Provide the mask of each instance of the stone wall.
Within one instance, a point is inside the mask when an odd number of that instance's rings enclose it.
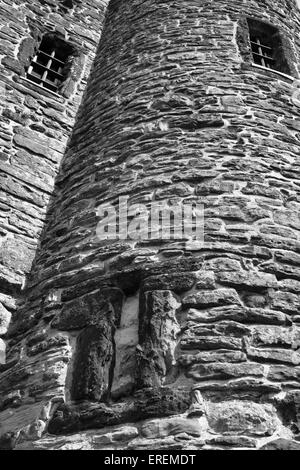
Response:
[[[35,254],[37,241],[42,229],[48,203],[54,188],[54,182],[77,112],[99,41],[107,0],[90,0],[86,1],[74,0],[72,8],[66,8],[64,1],[45,0],[11,1],[1,0],[0,5],[1,42],[0,51],[1,71],[0,84],[1,106],[0,129],[0,177],[1,181],[0,198],[0,243],[1,247],[0,264],[0,322],[14,311],[25,282],[25,276],[30,270]],[[43,35],[53,32],[73,44],[76,51],[71,71],[59,96],[25,80],[25,72]],[[0,335],[5,326],[0,323]]]
[[[15,314],[8,334],[9,354],[0,374],[2,447],[45,449],[132,449],[299,448],[300,345],[299,192],[300,110],[293,101],[293,80],[298,77],[300,58],[300,15],[293,0],[239,0],[197,1],[111,0],[97,58],[57,181],[54,196],[48,208],[47,222],[27,285],[23,303]],[[163,201],[168,205],[194,201],[205,205],[205,246],[180,240],[162,240],[102,242],[96,237],[97,207],[105,202],[116,204],[120,195],[128,195],[130,204]],[[285,41],[291,65],[291,78],[252,66],[249,39],[244,29],[247,17],[263,20],[277,26]]]

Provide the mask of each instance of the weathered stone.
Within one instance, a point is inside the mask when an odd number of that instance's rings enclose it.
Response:
[[[172,390],[168,388],[162,388],[160,389],[145,389],[138,392],[134,395],[134,400],[121,401],[110,406],[103,403],[84,403],[77,405],[67,406],[63,404],[58,407],[49,423],[48,433],[58,435],[62,435],[76,432],[88,429],[101,429],[107,426],[112,426],[131,422],[131,423],[139,421],[143,419],[170,416],[185,413],[190,405],[190,401],[189,392],[185,390]]]
[[[246,376],[251,376],[262,377],[264,374],[264,367],[258,364],[248,363],[235,364],[233,363],[214,363],[210,364],[198,364],[194,365],[188,369],[186,373],[187,377],[194,379],[195,381],[216,380],[222,380],[241,377]]]
[[[227,322],[221,322],[217,324],[194,325],[193,323],[189,323],[189,329],[182,335],[180,343],[182,350],[191,349],[205,350],[216,349],[226,349],[241,350],[243,346],[242,338],[250,334],[250,329],[241,324],[229,321]]]
[[[184,450],[185,446],[185,442],[181,442],[173,436],[169,436],[165,438],[155,439],[147,439],[137,438],[130,442],[128,446],[128,450],[139,451],[146,451],[150,449],[158,449],[162,450],[173,451]],[[204,444],[202,441],[202,445]]]
[[[220,257],[221,258],[218,257],[213,259],[206,262],[205,264],[205,268],[209,270],[211,270],[216,273],[219,273],[225,271],[240,271],[241,269],[241,264],[239,260],[225,257],[224,258]]]
[[[188,308],[191,307],[198,308],[202,308],[213,307],[221,305],[227,305],[236,304],[240,306],[241,302],[237,293],[234,289],[217,289],[211,292],[203,291],[195,292],[194,294],[190,294],[183,299],[183,306]]]
[[[14,138],[14,143],[18,146],[30,151],[34,153],[50,159],[50,160],[53,158],[48,148],[24,136],[16,134]]]
[[[135,393],[136,419],[155,418],[159,417],[176,415],[184,413],[188,410],[191,404],[191,397],[190,391],[185,388],[163,387],[164,388],[143,389]]]
[[[179,183],[175,185],[173,185],[168,189],[158,189],[156,192],[156,199],[164,199],[170,197],[175,197],[177,196],[182,197],[191,195],[193,192],[193,187],[183,183]]]
[[[89,429],[101,429],[107,426],[112,426],[126,422],[133,422],[134,410],[135,410],[134,405],[126,402],[109,407],[102,403],[95,404],[91,403],[87,404],[87,406],[82,405],[72,406],[67,406],[63,404],[58,407],[49,423],[48,430],[50,434],[59,435],[69,434]]]
[[[201,336],[196,335],[196,336],[185,337],[181,339],[180,345],[183,350],[212,350],[219,349],[238,350],[242,350],[243,344],[242,340],[239,338],[228,338],[224,336],[214,337],[216,336]]]
[[[277,310],[282,310],[283,312],[292,313],[298,313],[300,308],[300,295],[298,295],[288,292],[275,292],[270,294],[272,307]]]
[[[21,442],[25,440],[36,440],[41,438],[44,432],[46,427],[46,423],[43,421],[39,419],[36,420],[36,421],[22,429],[19,436],[18,441],[19,442]]]
[[[0,302],[0,335],[4,335],[7,332],[8,328],[11,318],[11,314]]]
[[[145,292],[145,310],[141,319],[140,332],[140,345],[138,349],[138,361],[140,365],[140,379],[142,386],[159,386],[164,378],[171,372],[173,367],[176,363],[175,356],[175,349],[177,345],[180,328],[176,316],[177,311],[181,305],[170,291],[161,291]]]
[[[197,186],[196,190],[196,194],[199,195],[217,194],[228,193],[232,193],[234,189],[234,183],[227,182],[220,180],[214,180],[213,182],[205,183],[203,183]]]
[[[272,381],[281,382],[291,381],[293,380],[297,382],[300,380],[300,367],[289,367],[285,365],[271,365],[268,371],[267,378]]]
[[[14,72],[18,74],[22,73],[22,67],[20,63],[16,60],[10,57],[4,57],[2,60],[2,65],[6,67]]]
[[[197,289],[203,290],[204,289],[214,289],[216,286],[215,279],[215,275],[213,271],[199,271],[197,274],[198,280],[196,285]]]
[[[277,425],[277,421],[275,409],[270,405],[265,405],[242,401],[234,401],[221,404],[213,403],[209,404],[207,415],[208,422],[211,428],[216,432],[225,435],[235,435],[237,432],[247,434],[254,436],[267,436],[273,434]]]
[[[139,342],[139,299],[137,295],[126,299],[123,306],[120,324],[116,331],[114,336],[115,348],[115,361],[113,377],[111,388],[111,396],[115,399],[130,394],[135,387],[135,382],[137,374],[137,353],[136,349]]]
[[[220,283],[226,285],[243,287],[244,286],[253,288],[277,287],[277,281],[275,276],[271,274],[242,271],[232,272],[234,271],[228,271],[226,272],[221,272],[217,274],[217,278]]]
[[[300,293],[300,281],[299,281],[292,279],[284,279],[278,282],[278,284],[280,290],[287,291],[295,293]]]
[[[106,320],[118,323],[120,318],[123,299],[123,295],[120,290],[112,288],[110,289],[98,290],[98,291],[79,298],[69,303],[65,304],[57,318],[52,322],[52,326],[58,329],[67,331],[70,330],[81,329],[87,326],[97,325]]]
[[[141,436],[149,438],[159,438],[166,437],[170,435],[175,435],[183,433],[197,437],[201,436],[205,428],[201,422],[197,419],[193,419],[180,417],[176,417],[172,418],[164,419],[159,419],[151,421],[146,422],[141,429]]]
[[[256,349],[252,347],[247,347],[247,354],[249,359],[259,361],[259,362],[280,363],[298,365],[300,364],[300,354],[297,352],[291,350],[270,348]]]
[[[13,450],[16,444],[17,438],[18,437],[17,433],[5,433],[0,436],[0,450]]]
[[[0,224],[1,230],[0,303],[13,315],[9,331],[0,314],[0,335],[6,335],[7,363],[0,366],[1,446],[28,449],[148,449],[188,450],[261,446],[282,437],[294,444],[299,428],[299,285],[300,277],[299,212],[300,194],[298,85],[299,41],[299,10],[293,0],[243,0],[224,0],[201,2],[200,16],[198,2],[78,0],[14,0],[0,0],[0,52],[3,69],[1,81],[2,114],[0,118]],[[138,229],[134,212],[158,200],[166,210],[194,205],[194,221],[204,205],[204,241],[200,233],[179,235],[182,220],[164,213],[154,226],[162,232],[142,239],[99,237],[99,208],[117,209],[120,196],[128,201],[131,235]],[[50,38],[65,40],[72,53],[62,74],[63,82],[55,93],[30,81],[28,67],[47,29]],[[249,38],[260,31],[271,42],[274,54],[273,68],[254,67]],[[119,228],[126,209],[109,218]],[[47,410],[36,411],[35,405],[47,403]],[[138,223],[143,224],[147,218],[145,209]],[[138,434],[145,428],[147,437]]]
[[[245,353],[238,351],[229,351],[225,349],[220,349],[216,351],[202,351],[195,354],[186,354],[179,356],[178,361],[184,368],[193,364],[201,364],[219,362],[223,362],[238,363],[246,361],[247,357]]]
[[[24,387],[24,383],[29,377],[33,375],[33,369],[31,363],[27,364],[26,362],[17,360],[17,364],[13,361],[13,365],[6,370],[4,370],[0,377],[0,384],[2,392],[7,392],[19,387],[18,386]]]
[[[130,426],[123,426],[119,428],[119,429],[106,434],[99,435],[92,438],[92,443],[96,446],[98,446],[104,444],[109,444],[118,442],[123,441],[128,441],[138,436],[139,434],[138,430],[136,427]]]
[[[41,353],[49,350],[50,349],[58,349],[61,347],[68,346],[68,339],[61,335],[60,335],[53,337],[39,343],[27,349],[27,354],[30,356],[34,356]]]
[[[228,448],[228,447],[233,448],[237,447],[238,448],[255,448],[256,446],[257,441],[255,439],[243,436],[226,436],[222,437],[215,437],[207,441],[207,444],[212,445],[220,446]]]
[[[45,403],[41,402],[31,404],[14,409],[13,413],[8,409],[1,412],[0,416],[1,420],[0,431],[0,443],[2,438],[7,443],[7,436],[13,437],[17,434],[23,429],[25,434],[29,432],[33,432],[36,437],[41,437],[38,435],[40,430],[44,428],[40,421],[41,416]]]
[[[248,308],[233,305],[233,306],[214,307],[208,310],[204,310],[188,309],[187,319],[194,322],[207,323],[226,320],[230,320],[239,322],[253,324],[251,323],[264,324],[274,324],[283,325],[287,323],[287,319],[286,315],[279,311],[267,310],[269,309]]]
[[[290,327],[285,328],[277,326],[261,326],[252,328],[252,333],[251,344],[256,347],[268,347],[272,346],[277,347],[283,347],[281,348],[289,347],[294,349],[298,349],[300,345],[300,330]]]
[[[45,435],[41,439],[34,441],[24,441],[21,443],[17,443],[14,450],[31,450],[29,451],[37,450],[41,451],[42,450],[65,450],[69,451],[74,450],[89,450],[98,449],[97,443],[94,447],[91,441],[91,437],[86,435],[85,433],[75,434],[69,436],[61,437]]]
[[[86,399],[97,401],[108,398],[109,389],[111,384],[111,369],[113,365],[114,356],[113,341],[113,328],[111,324],[103,322],[102,324],[88,326],[79,334],[76,345],[77,351],[75,358],[73,371],[71,395],[73,400],[82,400]]]
[[[195,386],[199,391],[204,392],[215,392],[220,394],[225,393],[229,394],[230,398],[239,398],[242,396],[249,399],[253,398],[253,395],[260,396],[265,395],[270,393],[272,394],[281,392],[282,388],[281,388],[280,384],[275,384],[271,382],[268,382],[262,379],[258,379],[254,377],[249,377],[245,378],[232,379],[228,381],[220,381],[198,382]]]
[[[247,325],[232,321],[220,321],[217,323],[206,323],[202,324],[190,322],[188,324],[189,328],[189,332],[185,334],[191,333],[192,335],[209,336],[217,336],[238,337],[238,338],[252,334],[251,333],[251,329]]]
[[[7,408],[16,408],[22,404],[22,396],[20,390],[16,390],[14,391],[9,393],[3,394],[0,400],[0,411],[1,411]]]
[[[158,290],[170,290],[179,293],[190,290],[195,283],[197,279],[197,275],[194,273],[179,273],[177,274],[169,274],[154,276],[147,278],[144,282],[143,288],[145,291]]]
[[[17,272],[28,272],[31,267],[34,255],[34,252],[31,248],[26,242],[26,241],[16,237],[8,239],[3,242],[1,248],[0,261],[3,265],[15,270]],[[42,200],[36,194],[36,201]]]
[[[269,442],[260,448],[260,450],[269,450],[273,451],[277,450],[284,451],[293,451],[300,450],[300,442],[299,442],[292,440],[281,438]]]

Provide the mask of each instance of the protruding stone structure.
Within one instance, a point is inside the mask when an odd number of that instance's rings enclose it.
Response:
[[[300,146],[300,110],[295,94],[300,62],[300,14],[293,0],[199,0],[195,1],[111,0],[97,56],[66,155],[61,166],[54,195],[48,210],[48,219],[19,310],[14,315],[8,335],[8,356],[0,377],[2,446],[39,449],[57,448],[130,449],[299,448],[300,346],[299,164]],[[102,241],[97,236],[97,208],[103,204],[117,205],[120,196],[129,196],[128,205],[161,201],[168,205],[200,203],[205,205],[205,244],[163,239]],[[253,65],[248,27],[262,21],[274,32],[282,69],[277,71]]]

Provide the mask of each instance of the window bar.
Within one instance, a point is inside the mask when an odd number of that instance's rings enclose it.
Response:
[[[28,75],[32,74],[33,70],[33,64],[36,63],[37,59],[37,55],[35,55],[28,69],[27,73]]]
[[[51,90],[57,92],[60,85],[64,80],[63,69],[65,65],[64,61],[57,58],[56,55],[58,51],[54,47],[49,51],[45,52],[41,49],[38,50],[27,70],[26,76],[30,80],[38,85]]]
[[[46,69],[43,74],[42,77],[42,81],[44,82],[46,81],[49,70],[50,68],[51,70],[52,60],[53,56],[54,58],[55,53],[54,49],[51,53],[51,59],[50,57],[47,63],[46,68]]]
[[[256,42],[258,46],[258,50],[261,57],[261,62],[264,67],[266,67],[266,62],[264,58],[262,49],[260,39],[258,38],[256,38]]]
[[[266,59],[271,62],[275,61],[274,60],[273,58],[265,55],[262,56],[261,54],[254,52],[252,52],[252,54],[259,57],[260,58],[262,57]]]
[[[271,47],[264,45],[260,44],[262,48],[272,50],[272,47]],[[251,42],[250,40],[251,44],[256,45],[258,45],[256,41],[251,40]]]
[[[62,77],[63,77],[62,72],[61,74],[62,69],[60,67],[58,71],[52,69],[47,67],[47,66],[42,64],[38,62],[36,62],[36,65],[42,68],[47,70],[47,71],[51,72],[56,75]],[[29,73],[29,68],[28,71]]]
[[[52,61],[53,60],[60,63],[60,64],[65,65],[65,63],[59,59],[55,58],[57,57],[52,57]],[[45,56],[50,57],[52,56],[50,55],[45,52],[41,50],[40,50],[37,52]]]

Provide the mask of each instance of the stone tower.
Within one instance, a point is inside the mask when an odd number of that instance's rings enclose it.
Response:
[[[294,0],[113,0],[99,3],[107,10],[101,41],[68,145],[57,175],[40,242],[24,286],[17,293],[4,282],[3,302],[13,318],[4,339],[7,344],[6,362],[0,368],[0,441],[3,448],[53,449],[57,448],[130,449],[298,448],[300,426],[300,304],[299,205],[300,103],[297,90],[300,56],[300,13]],[[152,204],[159,202],[165,207],[204,205],[204,242],[177,237],[117,237],[105,240],[99,237],[99,207],[118,207],[121,196],[129,208],[141,203],[151,213]],[[112,222],[123,228],[124,206]],[[19,130],[30,156],[28,137]],[[51,119],[63,126],[57,113]],[[93,26],[99,33],[103,20]],[[20,136],[13,143],[20,147]]]

